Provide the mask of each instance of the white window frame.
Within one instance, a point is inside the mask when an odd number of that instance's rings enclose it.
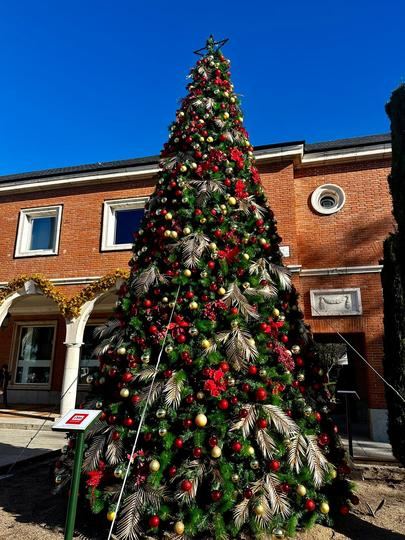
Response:
[[[15,252],[15,257],[29,257],[42,256],[57,255],[59,251],[59,244],[62,213],[62,205],[35,208],[21,209],[20,211]],[[45,249],[33,250],[29,249],[32,231],[32,220],[36,218],[42,218],[44,217],[55,217],[55,228],[56,226],[55,234],[54,247],[51,249]]]
[[[55,350],[57,338],[57,321],[53,320],[48,321],[16,321],[14,331],[12,353],[13,362],[12,376],[8,389],[51,389],[53,373],[53,368],[55,357]],[[47,383],[17,383],[16,380],[18,365],[18,358],[20,350],[21,333],[23,327],[52,327],[54,330],[54,336],[50,362],[49,369],[50,367],[49,382]]]
[[[335,184],[324,184],[315,189],[311,196],[311,204],[313,209],[319,214],[326,215],[330,215],[335,213],[341,210],[345,204],[346,200],[346,196],[344,190],[339,186]],[[334,201],[334,205],[328,208],[322,206],[321,202],[323,197],[326,196],[332,198]]]
[[[128,250],[132,248],[133,243],[117,244],[114,243],[116,228],[115,212],[122,210],[130,210],[143,209],[149,198],[147,195],[142,197],[137,197],[124,199],[120,199],[104,201],[103,206],[103,220],[101,244],[101,251],[107,251]]]

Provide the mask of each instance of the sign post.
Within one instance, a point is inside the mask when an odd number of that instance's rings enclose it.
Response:
[[[52,426],[52,431],[63,431],[77,434],[72,475],[70,494],[68,504],[64,536],[64,540],[72,540],[74,531],[81,472],[83,457],[85,437],[85,433],[87,429],[100,415],[101,411],[97,410],[73,409]]]

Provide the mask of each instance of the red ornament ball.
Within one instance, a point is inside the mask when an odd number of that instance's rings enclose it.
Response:
[[[250,385],[247,383],[243,383],[241,387],[242,391],[246,393],[248,393],[250,390]]]
[[[288,341],[288,336],[284,334],[281,336],[281,340],[283,343],[287,343]]]
[[[186,429],[190,429],[192,427],[193,423],[192,419],[184,419],[183,421],[183,425]]]
[[[171,477],[171,478],[175,476],[177,472],[177,468],[175,466],[171,466],[170,468],[169,466],[168,473],[169,477]]]
[[[229,408],[229,403],[227,399],[221,399],[218,403],[218,408],[221,410],[225,410]]]
[[[244,497],[244,498],[248,499],[252,498],[253,494],[253,490],[250,488],[246,488],[243,493]]]
[[[248,416],[249,412],[247,409],[242,408],[239,412],[239,417],[243,419],[244,418],[246,418]]]
[[[217,446],[218,442],[218,438],[215,436],[211,436],[208,441],[209,446],[212,448],[216,446]]]
[[[226,362],[222,362],[219,364],[219,368],[225,373],[229,371],[230,367],[228,363]]]
[[[266,389],[262,387],[257,389],[255,394],[256,398],[256,400],[261,401],[265,401],[267,398],[267,391],[265,390]]]
[[[214,502],[218,502],[222,497],[222,492],[218,490],[213,490],[211,493],[211,500]]]
[[[130,382],[133,378],[133,377],[132,373],[128,372],[125,372],[122,376],[122,378],[121,378],[123,382]]]
[[[116,441],[120,439],[120,433],[118,431],[114,431],[112,434],[112,440]]]
[[[234,441],[231,446],[233,452],[239,453],[242,449],[242,444],[238,441]]]
[[[263,429],[267,428],[268,424],[268,423],[267,419],[263,418],[259,418],[257,422],[257,427],[258,425],[259,429]]]
[[[154,515],[149,518],[149,526],[152,528],[156,528],[158,527],[160,523],[160,519],[159,516],[155,515]]]
[[[281,465],[280,461],[276,460],[271,460],[268,464],[268,469],[275,472],[279,470]]]
[[[238,402],[238,398],[236,396],[232,396],[230,399],[230,403],[233,405],[236,405]]]
[[[131,397],[131,401],[134,405],[135,404],[139,403],[141,398],[140,397],[139,395],[135,394]]]
[[[182,491],[186,492],[191,491],[191,490],[193,486],[191,481],[189,480],[183,480],[181,483],[181,487]]]
[[[131,427],[132,426],[134,422],[132,418],[128,417],[127,417],[123,419],[122,424],[127,427]]]
[[[191,395],[186,396],[185,400],[187,404],[192,404],[194,401],[194,396],[190,394]]]
[[[174,442],[174,446],[179,449],[181,449],[182,448],[184,443],[183,441],[184,440],[180,438],[176,438]]]
[[[186,336],[184,334],[180,334],[176,337],[176,341],[181,344],[186,342]]]
[[[340,506],[339,511],[340,514],[343,515],[347,515],[350,511],[350,510],[349,506],[345,504],[345,505]]]
[[[195,447],[193,450],[193,456],[196,458],[200,458],[202,455],[202,451],[201,447]]]
[[[251,375],[256,375],[257,373],[257,367],[254,365],[250,365],[248,369],[248,374]]]
[[[316,506],[315,502],[311,499],[307,499],[305,503],[305,507],[307,511],[313,512],[315,510]]]

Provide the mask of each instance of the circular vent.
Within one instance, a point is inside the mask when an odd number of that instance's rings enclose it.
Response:
[[[334,184],[326,184],[321,186],[320,186],[312,193],[311,200],[311,205],[316,212],[321,214],[328,215],[338,212],[345,204],[345,194],[342,188]]]

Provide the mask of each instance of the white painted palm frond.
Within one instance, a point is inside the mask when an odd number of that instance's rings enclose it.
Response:
[[[145,503],[152,506],[155,511],[159,509],[162,502],[169,500],[168,490],[166,486],[162,486],[154,487],[147,483],[145,483],[143,487],[144,497]]]
[[[266,458],[272,459],[275,451],[277,447],[273,439],[266,429],[258,429],[256,435],[256,440],[263,455]]]
[[[244,295],[239,288],[236,282],[233,282],[226,293],[223,297],[223,301],[225,302],[228,307],[232,305],[237,306],[241,314],[247,319],[251,317],[256,319],[259,318],[259,314],[257,312]]]
[[[288,461],[290,468],[298,473],[302,466],[302,461],[305,456],[307,446],[305,438],[299,431],[291,436],[287,444],[288,452]]]
[[[265,280],[271,283],[272,283],[272,279],[267,267],[268,267],[268,262],[265,258],[261,258],[256,261],[252,261],[252,262],[249,268],[249,273],[255,275],[259,276],[260,281],[261,280]]]
[[[266,496],[262,495],[255,499],[255,503],[262,505],[264,510],[263,514],[258,514],[260,515],[255,514],[255,519],[258,523],[260,527],[264,528],[268,525],[272,518],[274,514],[273,510],[270,505]]]
[[[141,368],[141,370],[134,375],[134,379],[137,379],[142,382],[150,380],[159,373],[159,369],[158,371],[154,366],[145,366]]]
[[[257,411],[255,406],[251,404],[246,404],[242,407],[248,411],[246,418],[241,418],[234,422],[229,430],[232,431],[241,430],[244,437],[246,438],[248,437],[256,422],[257,418]]]
[[[281,289],[287,290],[291,290],[291,274],[290,270],[286,267],[281,265],[278,265],[274,263],[268,262],[269,272],[278,279]]]
[[[312,435],[306,435],[307,445],[306,454],[307,462],[313,477],[315,486],[320,487],[323,482],[325,473],[329,468],[329,464],[327,460],[318,446],[316,436]]]
[[[150,406],[154,404],[157,399],[161,396],[164,387],[164,383],[160,381],[156,381],[144,388],[139,392],[140,402],[139,400],[138,406],[143,405],[145,400],[148,400],[148,405]]]
[[[239,199],[239,210],[243,212],[244,214],[249,215],[253,213],[256,218],[259,219],[265,215],[266,209],[257,203],[256,202],[254,196],[250,196],[244,199]]]
[[[266,286],[254,288],[252,287],[248,288],[244,291],[245,295],[252,296],[260,296],[265,299],[270,299],[274,298],[278,296],[278,292],[275,286],[273,285],[266,285]]]
[[[167,284],[167,278],[161,274],[158,268],[153,264],[136,276],[133,283],[134,291],[136,295],[141,295],[149,290],[151,286],[159,284]]]
[[[172,376],[167,380],[164,387],[165,399],[165,404],[170,407],[177,409],[180,404],[181,400],[181,394],[184,384],[183,379],[179,379],[177,372],[173,372]]]
[[[198,488],[203,477],[206,471],[204,464],[198,460],[194,460],[186,463],[185,467],[189,471],[189,476],[188,478],[192,484],[191,490],[185,492],[180,489],[180,483],[178,491],[175,496],[177,500],[188,503],[192,502],[195,498],[197,494]]]
[[[98,465],[106,443],[107,438],[107,434],[105,433],[100,435],[96,435],[92,440],[91,444],[85,452],[85,456],[82,467],[82,471],[88,472],[97,469]]]
[[[218,117],[215,117],[214,120],[215,125],[219,128],[222,129],[225,125],[225,121]]]
[[[183,264],[188,268],[192,268],[196,267],[200,260],[204,252],[208,248],[209,242],[209,238],[200,232],[196,232],[190,234],[182,239],[173,246],[176,247],[180,247],[182,251],[183,259]]]
[[[145,503],[144,497],[144,493],[142,489],[139,489],[126,498],[123,503],[120,517],[117,523],[117,530],[116,535],[118,540],[137,540],[141,538],[141,530],[139,523],[141,512]]]
[[[236,527],[240,527],[249,520],[249,506],[250,500],[246,498],[245,498],[235,506],[233,510],[233,518],[235,522]]]
[[[105,453],[106,460],[108,464],[113,466],[123,461],[124,457],[125,457],[124,446],[122,439],[120,438],[116,440],[113,439],[113,432],[115,431],[111,430],[108,437],[108,441]]]
[[[188,181],[188,185],[193,188],[197,191],[196,203],[201,204],[207,200],[215,193],[225,193],[225,187],[223,183],[211,179],[207,179],[199,180],[196,179]]]
[[[284,518],[289,517],[287,516],[291,513],[291,509],[286,496],[283,492],[279,490],[280,483],[277,476],[273,473],[269,473],[264,476],[264,481],[263,485],[267,499],[268,499],[271,509],[274,514],[280,514]]]
[[[247,367],[249,360],[254,359],[259,355],[254,340],[251,335],[247,330],[237,328],[228,332],[221,332],[216,335],[216,340],[224,344],[227,357],[232,366],[238,371]]]
[[[268,420],[274,427],[278,432],[284,435],[289,435],[293,433],[296,433],[300,430],[294,420],[284,413],[282,409],[275,405],[267,404],[261,406],[261,410],[266,416]]]

